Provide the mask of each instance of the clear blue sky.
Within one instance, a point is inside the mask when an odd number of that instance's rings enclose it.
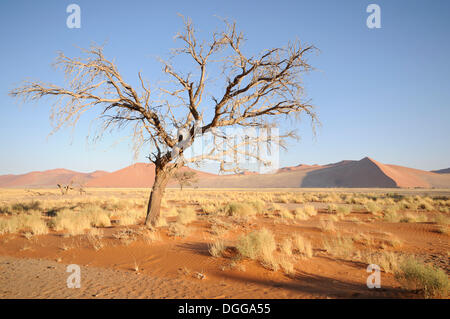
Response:
[[[63,167],[84,172],[100,169],[112,171],[131,164],[133,159],[129,140],[116,141],[127,134],[116,133],[95,144],[87,144],[86,139],[92,119],[88,115],[73,132],[67,129],[47,138],[51,128],[49,120],[50,100],[19,106],[7,92],[26,78],[60,83],[63,75],[51,67],[56,51],[62,50],[68,55],[76,55],[78,51],[74,46],[87,47],[91,42],[106,43],[105,54],[115,58],[122,73],[133,84],[140,69],[151,82],[160,80],[161,69],[155,57],[167,57],[171,48],[176,46],[172,36],[183,27],[177,12],[190,17],[204,37],[221,24],[216,15],[235,20],[248,39],[245,49],[252,51],[283,45],[296,38],[316,45],[322,52],[309,61],[320,70],[305,78],[308,96],[316,107],[322,124],[313,138],[308,120],[297,124],[302,141],[290,141],[288,152],[282,154],[282,166],[304,163],[321,164],[369,156],[379,161],[428,170],[450,167],[450,1],[381,1],[377,0],[365,1],[156,1],[0,1],[0,38],[2,49],[0,53],[0,174],[19,173]],[[367,29],[366,24],[366,6],[376,2],[381,8],[382,29]],[[67,29],[66,24],[66,6],[76,2],[81,8],[81,29]],[[139,160],[144,161],[145,151]]]

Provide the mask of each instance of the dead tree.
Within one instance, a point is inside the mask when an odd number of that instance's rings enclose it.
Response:
[[[149,158],[155,165],[155,178],[148,204],[146,224],[154,224],[159,217],[161,200],[170,177],[182,165],[207,160],[219,161],[221,171],[239,171],[241,167],[236,155],[245,155],[265,164],[269,163],[256,152],[248,150],[246,146],[264,143],[277,143],[283,147],[286,138],[295,136],[295,132],[287,132],[275,137],[257,137],[237,143],[228,138],[224,129],[231,127],[247,127],[263,129],[275,126],[282,116],[297,118],[304,112],[315,124],[316,115],[310,102],[304,98],[302,75],[312,69],[307,60],[307,55],[316,49],[312,45],[303,45],[299,40],[289,43],[286,47],[266,49],[255,55],[244,54],[242,46],[245,37],[237,30],[235,23],[224,22],[224,30],[213,33],[209,41],[199,41],[191,21],[183,18],[184,30],[175,37],[183,45],[172,51],[171,62],[161,60],[162,72],[170,80],[158,86],[159,94],[153,94],[148,84],[138,72],[139,87],[133,87],[125,80],[112,60],[105,57],[102,47],[93,46],[83,51],[80,58],[71,58],[60,52],[54,65],[64,71],[67,81],[66,86],[61,86],[34,81],[29,81],[10,92],[11,96],[31,100],[37,100],[46,96],[56,97],[52,112],[55,131],[66,125],[75,126],[81,115],[89,110],[96,111],[102,125],[98,137],[107,130],[133,125],[135,155],[147,142],[151,148]],[[209,149],[188,158],[185,154],[195,141],[207,134],[213,134],[215,143]],[[185,73],[176,69],[172,64],[181,56],[187,57],[193,64],[191,72]],[[210,84],[223,87],[220,91],[211,94]],[[182,64],[185,70],[188,66],[185,59]],[[154,96],[158,96],[158,100],[150,100]]]
[[[73,185],[73,184],[72,180],[70,183],[65,185],[57,184],[57,186],[60,190],[61,191],[61,195],[65,195],[68,194],[69,191],[74,189],[72,185]]]

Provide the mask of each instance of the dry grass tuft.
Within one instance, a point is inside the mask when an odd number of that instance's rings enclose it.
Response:
[[[219,239],[208,245],[208,250],[212,257],[221,257],[226,248],[225,242],[223,240]]]
[[[446,298],[448,294],[449,282],[447,274],[441,269],[425,264],[414,258],[411,257],[404,260],[399,266],[398,270],[395,274],[397,279],[408,289],[417,289],[422,290],[426,298],[434,298],[439,297]]]
[[[300,254],[305,258],[309,258],[313,257],[313,251],[311,243],[302,236],[299,234],[295,234],[292,240],[292,242],[294,251],[295,251]]]

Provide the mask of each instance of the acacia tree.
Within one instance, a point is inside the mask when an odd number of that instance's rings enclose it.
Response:
[[[171,59],[184,58],[182,66],[187,67],[186,60],[194,63],[189,73],[175,69],[172,62],[161,60],[163,74],[170,80],[158,87],[158,100],[152,100],[153,94],[149,85],[138,71],[138,86],[133,87],[124,79],[113,60],[105,58],[102,47],[92,46],[88,49],[82,49],[81,57],[70,58],[60,51],[54,65],[64,71],[67,83],[63,86],[28,80],[10,92],[11,96],[29,100],[37,100],[46,96],[55,97],[51,115],[55,131],[64,126],[75,126],[81,115],[91,109],[96,110],[101,124],[98,137],[111,129],[124,127],[129,124],[133,127],[134,147],[136,154],[146,143],[150,144],[149,160],[154,163],[155,177],[148,204],[146,224],[153,225],[159,217],[161,200],[168,182],[175,171],[181,166],[206,160],[219,161],[221,171],[238,171],[242,168],[235,154],[251,157],[265,165],[271,164],[257,152],[249,150],[248,145],[278,143],[282,148],[287,137],[296,137],[295,132],[290,131],[276,137],[270,136],[247,138],[240,143],[232,142],[223,132],[223,128],[234,127],[270,128],[277,124],[281,116],[297,116],[304,113],[315,123],[316,115],[308,101],[304,99],[302,75],[312,69],[305,56],[316,49],[310,45],[303,46],[298,40],[291,42],[285,47],[266,49],[255,55],[247,55],[242,52],[243,34],[237,31],[235,23],[224,22],[224,30],[212,33],[210,41],[198,41],[191,20],[183,18],[184,30],[174,38],[183,44],[172,52]],[[184,155],[196,140],[208,133],[214,135],[214,143],[210,143],[209,149],[189,158]],[[206,88],[211,85],[222,88],[214,95]],[[210,76],[220,67],[221,71],[215,79]]]
[[[190,186],[198,181],[196,177],[197,174],[193,171],[178,171],[173,174],[173,178],[176,179],[180,187],[180,190],[183,190],[183,187],[186,186]]]

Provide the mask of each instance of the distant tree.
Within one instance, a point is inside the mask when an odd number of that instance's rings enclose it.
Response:
[[[173,174],[173,178],[176,179],[180,187],[180,190],[183,190],[183,187],[187,186],[191,186],[198,181],[197,177],[197,173],[192,171],[178,171]]]
[[[27,100],[37,100],[46,96],[55,97],[55,103],[51,117],[54,123],[55,131],[64,126],[75,126],[83,113],[95,109],[101,122],[100,131],[94,138],[101,137],[104,132],[131,125],[134,132],[134,149],[136,155],[145,143],[150,144],[151,151],[149,158],[155,165],[155,178],[148,203],[146,223],[154,225],[159,217],[162,197],[172,174],[187,163],[198,163],[205,160],[219,161],[221,171],[240,171],[242,163],[236,159],[237,154],[252,158],[265,166],[271,163],[247,145],[276,143],[283,147],[285,139],[296,136],[293,130],[275,137],[259,136],[247,139],[241,143],[232,143],[223,130],[232,127],[249,127],[263,130],[276,126],[281,117],[297,118],[304,112],[315,124],[317,119],[312,106],[304,97],[302,74],[312,70],[306,59],[307,54],[315,50],[314,46],[301,44],[298,40],[289,43],[286,47],[266,49],[253,56],[245,54],[242,48],[244,37],[236,28],[235,23],[226,22],[223,31],[212,33],[210,42],[198,41],[191,20],[183,18],[185,30],[174,37],[183,45],[174,50],[170,61],[184,56],[180,65],[186,72],[174,69],[172,62],[161,61],[163,74],[170,80],[158,87],[159,94],[153,94],[139,71],[138,76],[138,87],[134,87],[126,81],[113,60],[106,58],[102,47],[94,46],[82,50],[83,56],[76,58],[71,58],[60,52],[54,65],[64,71],[67,81],[64,86],[34,81],[28,81],[11,91],[9,95]],[[215,143],[208,150],[189,158],[185,156],[186,150],[207,134],[213,134]],[[222,142],[227,143],[227,147],[220,146]],[[152,96],[158,96],[157,100],[151,100]]]
[[[69,182],[71,183],[65,185],[59,184],[57,184],[57,186],[60,190],[61,191],[61,195],[65,195],[68,194],[69,191],[74,189],[73,185],[73,181]]]

